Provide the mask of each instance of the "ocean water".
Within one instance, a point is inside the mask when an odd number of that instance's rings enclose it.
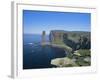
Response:
[[[24,34],[23,37],[23,41],[24,39],[23,44],[23,69],[37,69],[44,68],[48,68],[57,67],[55,66],[50,64],[51,60],[55,58],[60,58],[66,56],[65,53],[66,52],[62,49],[46,45],[47,46],[42,46],[41,43],[41,35],[37,34]],[[48,41],[49,41],[49,37],[47,34],[46,39]]]
[[[23,38],[24,40],[23,39],[24,43],[25,44],[37,42],[41,42],[41,40],[42,36],[39,34],[23,34]],[[46,40],[49,41],[49,35],[46,35]]]

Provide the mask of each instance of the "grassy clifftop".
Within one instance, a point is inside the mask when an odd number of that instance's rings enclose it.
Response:
[[[70,47],[74,50],[81,49],[79,48],[84,49],[90,49],[90,45],[91,47],[90,42],[91,42],[90,39],[90,32],[80,31],[71,31],[57,30],[53,30],[50,32],[49,39],[50,37],[50,42],[54,44],[61,44],[59,45],[64,44]]]

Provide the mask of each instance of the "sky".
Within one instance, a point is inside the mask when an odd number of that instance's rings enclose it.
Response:
[[[59,30],[74,31],[89,31],[90,33],[91,27],[91,14],[89,13],[81,13],[77,12],[79,13],[73,12],[61,12],[41,11],[27,10],[23,10],[23,28],[24,34],[42,34],[42,31],[46,31],[46,34],[49,34],[51,30]]]

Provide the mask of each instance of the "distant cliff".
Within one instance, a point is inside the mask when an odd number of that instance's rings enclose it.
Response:
[[[90,49],[90,45],[91,47],[90,42],[91,42],[90,39],[90,32],[80,31],[71,31],[57,30],[51,30],[50,32],[49,39],[52,44],[65,44],[65,45],[70,47],[74,50],[83,49]]]

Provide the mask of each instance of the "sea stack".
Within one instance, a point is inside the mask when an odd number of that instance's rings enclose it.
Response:
[[[44,30],[42,33],[42,45],[45,44],[46,40],[46,32]]]

